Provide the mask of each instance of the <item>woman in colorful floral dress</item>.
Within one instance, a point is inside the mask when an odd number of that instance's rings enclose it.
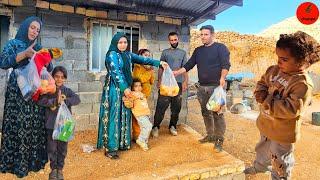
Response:
[[[97,148],[106,148],[105,155],[112,159],[119,159],[118,152],[120,150],[126,150],[130,149],[131,143],[131,110],[125,107],[122,98],[123,96],[130,97],[131,92],[130,88],[132,83],[132,63],[142,64],[146,64],[154,66],[160,66],[160,61],[149,58],[143,57],[127,51],[128,42],[124,33],[116,33],[114,36],[106,56],[105,64],[108,71],[106,77],[102,95],[102,100],[100,108],[99,122],[98,137]],[[162,67],[167,67],[166,62],[161,62]]]
[[[46,148],[46,138],[44,108],[39,106],[31,100],[29,101],[24,100],[17,83],[17,77],[15,73],[15,69],[24,67],[29,63],[29,59],[33,56],[36,51],[41,49],[40,45],[35,43],[41,28],[41,20],[37,17],[29,17],[22,22],[18,31],[14,39],[10,40],[6,45],[0,55],[0,68],[5,69],[14,68],[10,76],[5,94],[5,100],[3,120],[2,131],[2,136],[0,154],[0,172],[5,173],[12,173],[20,178],[28,175],[28,172],[33,171],[37,172],[41,169],[43,169],[48,160]],[[52,69],[52,63],[48,67],[48,70]]]

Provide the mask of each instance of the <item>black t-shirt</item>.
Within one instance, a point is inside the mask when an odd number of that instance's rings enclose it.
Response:
[[[196,65],[197,65],[198,73],[198,77],[200,85],[207,86],[218,86],[220,83],[221,72],[223,68],[224,69],[229,70],[231,65],[230,64],[230,53],[227,47],[223,44],[215,42],[210,46],[201,46],[195,49],[193,53],[191,58],[189,60],[184,66],[184,68],[188,71],[194,67]]]

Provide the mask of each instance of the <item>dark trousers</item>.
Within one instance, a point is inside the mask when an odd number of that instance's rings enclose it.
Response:
[[[48,155],[50,162],[50,167],[52,170],[55,169],[62,170],[64,166],[64,161],[66,157],[67,153],[67,147],[68,143],[66,142],[59,141],[55,140],[52,139],[52,135],[53,131],[52,129],[47,129],[47,135],[48,133],[47,142],[47,149]]]
[[[206,108],[206,105],[214,90],[217,86],[200,86],[198,89],[197,94],[198,100],[201,106],[201,110],[205,125],[207,133],[208,136],[214,135],[218,137],[223,139],[225,134],[226,126],[225,120],[223,114],[217,114],[216,112],[210,111]]]
[[[164,117],[165,113],[170,104],[171,114],[171,115],[169,127],[173,126],[176,128],[177,123],[179,119],[179,114],[181,109],[182,101],[182,83],[178,83],[180,89],[178,95],[173,97],[163,96],[159,93],[156,107],[156,111],[154,117],[154,123],[153,128],[156,127],[160,128],[160,125]]]

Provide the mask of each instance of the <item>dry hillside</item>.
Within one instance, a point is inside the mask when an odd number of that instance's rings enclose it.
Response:
[[[267,67],[275,63],[277,58],[275,52],[275,45],[277,37],[282,33],[289,33],[294,32],[298,30],[304,31],[308,33],[313,36],[320,42],[320,21],[319,21],[313,25],[303,25],[294,17],[285,20],[281,22],[271,26],[261,33],[257,35],[244,35],[234,32],[217,32],[215,35],[216,41],[223,43],[229,48],[231,55],[231,62],[232,64],[231,73],[240,72],[251,72],[255,74],[257,79],[263,74]],[[200,30],[191,30],[190,49],[190,56],[195,48],[202,45],[200,38]],[[320,62],[314,66],[310,70],[320,74]],[[197,73],[194,69],[191,74],[193,76]]]
[[[300,30],[305,32],[312,36],[319,41],[320,41],[320,20],[311,25],[304,25],[301,23],[300,23],[298,19],[294,16],[286,19],[278,23],[271,26],[260,33],[256,35],[264,37],[268,37],[276,39],[278,38],[280,34],[287,33],[292,33]]]

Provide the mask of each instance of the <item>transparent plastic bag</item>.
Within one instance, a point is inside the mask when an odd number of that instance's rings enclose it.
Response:
[[[41,87],[42,89],[46,89],[47,92],[52,94],[55,93],[56,89],[55,81],[51,75],[47,70],[47,68],[43,67],[40,74],[41,83]]]
[[[168,66],[166,69],[164,69],[162,76],[160,88],[160,94],[164,96],[172,96],[170,97],[177,96],[179,93],[179,87],[172,71]]]
[[[24,99],[27,101],[31,99],[33,95],[41,85],[40,77],[37,70],[34,60],[34,55],[30,60],[28,64],[26,66],[15,69],[15,71],[14,71],[17,77],[17,83]]]
[[[52,137],[55,140],[64,141],[62,142],[67,142],[73,139],[74,130],[75,126],[75,121],[72,117],[71,113],[68,108],[66,104],[63,102],[62,102],[59,108],[58,113],[56,118],[53,132]]]
[[[226,103],[226,93],[222,87],[221,86],[217,86],[219,87],[215,88],[213,93],[209,99],[206,105],[207,109],[211,111],[218,112],[219,112]]]
[[[45,67],[43,67],[40,73],[40,86],[37,90],[32,97],[32,98],[34,101],[38,101],[40,95],[44,92],[51,94],[52,94],[56,92],[56,88],[55,81],[51,75],[47,70]]]

